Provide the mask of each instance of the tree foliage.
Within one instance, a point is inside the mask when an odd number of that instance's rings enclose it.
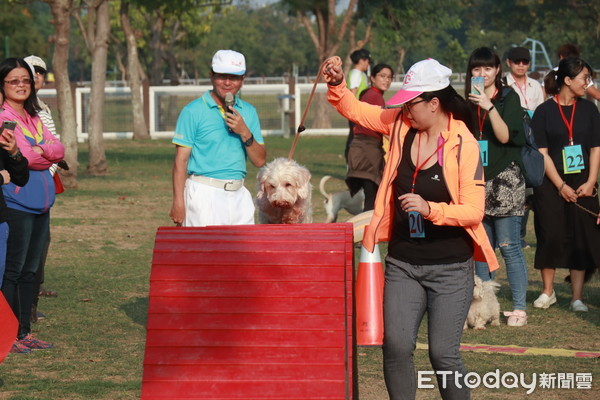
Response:
[[[246,55],[249,76],[268,76],[281,75],[290,71],[293,64],[298,66],[300,73],[313,73],[315,64],[314,49],[311,44],[305,29],[296,18],[290,16],[279,7],[274,6],[260,9],[252,9],[245,7],[239,7],[230,9],[225,13],[215,16],[210,31],[190,52],[196,54],[194,58],[190,57],[189,63],[193,63],[195,73],[202,78],[208,76],[212,56],[219,49],[233,49]],[[198,47],[204,51],[198,52]]]
[[[600,2],[589,0],[426,0],[418,2],[399,0],[370,0],[364,12],[375,17],[374,42],[381,56],[391,63],[396,60],[401,68],[406,69],[415,62],[426,57],[433,57],[459,71],[465,69],[466,59],[473,49],[482,46],[493,47],[501,57],[511,46],[522,44],[527,37],[543,42],[553,63],[557,61],[556,50],[561,44],[569,42],[578,44],[586,60],[597,67],[600,63]]]
[[[369,8],[365,10],[366,15],[374,17],[374,37],[373,41],[378,49],[382,49],[381,56],[394,66],[399,73],[405,70],[405,65],[409,66],[416,61],[430,57],[441,58],[438,51],[442,50],[445,54],[447,64],[455,64],[463,61],[464,52],[459,42],[452,37],[452,32],[461,28],[461,21],[458,12],[461,0],[427,0],[420,2],[402,1],[375,0],[369,3]],[[447,45],[452,42],[452,46]]]
[[[485,45],[495,48],[500,55],[529,37],[543,42],[553,62],[557,61],[556,50],[564,42],[574,42],[580,46],[583,57],[594,66],[600,67],[600,2],[591,0],[426,0],[415,2],[403,0],[356,0],[357,7],[347,25],[342,27],[347,13],[335,8],[341,2],[333,0],[283,0],[263,7],[249,6],[250,2],[236,0],[235,5],[225,5],[219,0],[207,7],[208,0],[130,0],[131,25],[136,34],[140,62],[146,74],[151,75],[154,67],[154,80],[207,77],[211,56],[218,48],[231,48],[243,52],[248,59],[249,74],[258,76],[279,75],[290,71],[294,63],[302,74],[314,74],[321,59],[333,52],[344,57],[364,39],[372,21],[371,40],[366,44],[376,62],[387,62],[400,72],[422,58],[433,57],[457,70],[464,69],[467,57],[474,48]],[[0,2],[0,23],[3,33],[0,44],[0,55],[5,55],[5,37],[11,55],[37,54],[47,59],[52,57],[52,34],[51,17],[48,5],[35,0],[6,0]],[[108,79],[120,79],[124,74],[125,44],[119,21],[119,0],[112,0],[112,40],[109,48],[107,73]],[[89,80],[91,76],[91,60],[80,34],[73,28],[71,36],[71,51],[69,68],[72,80]]]
[[[31,54],[37,55],[45,59],[51,58],[51,49],[48,43],[48,38],[51,37],[53,29],[49,21],[50,9],[47,4],[39,2],[29,5],[21,2],[7,1],[0,1],[0,27],[2,27],[0,37],[0,55],[3,59],[9,57],[25,57]],[[27,30],[22,28],[27,26]]]

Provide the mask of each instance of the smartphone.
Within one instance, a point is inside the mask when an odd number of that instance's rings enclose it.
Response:
[[[14,121],[3,121],[2,125],[0,128],[0,134],[2,134],[4,130],[4,129],[13,130],[14,130],[16,126],[16,122]]]
[[[482,89],[484,88],[484,77],[471,77],[471,93],[474,94],[483,94],[478,90],[477,90],[476,86]]]

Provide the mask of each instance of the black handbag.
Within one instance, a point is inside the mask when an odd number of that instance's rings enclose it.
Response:
[[[536,144],[530,124],[531,120],[528,113],[524,111],[523,123],[526,142],[521,151],[523,165],[524,169],[523,173],[527,187],[536,187],[542,184],[545,174],[544,156],[540,153]]]
[[[528,112],[523,108],[523,126],[526,142],[521,151],[522,161],[524,168],[523,175],[527,186],[532,188],[540,186],[543,182],[545,174],[544,156],[539,151],[535,141],[531,127],[531,119]],[[510,87],[503,87],[501,102],[508,92],[512,90]]]

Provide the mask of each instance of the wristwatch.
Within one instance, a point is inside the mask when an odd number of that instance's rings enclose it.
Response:
[[[11,159],[15,161],[21,161],[22,157],[23,157],[21,152],[18,148],[16,153],[11,155],[11,154],[8,155],[10,159]]]
[[[249,136],[251,137],[247,139],[247,140],[243,142],[244,146],[249,147],[254,143],[254,139],[253,136]]]

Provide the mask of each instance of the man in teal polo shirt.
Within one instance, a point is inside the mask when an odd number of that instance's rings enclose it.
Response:
[[[243,84],[246,70],[244,55],[231,50],[218,50],[213,57],[210,77],[213,89],[184,107],[178,119],[172,143],[176,145],[176,152],[173,170],[173,202],[170,216],[175,224],[186,226],[254,224],[254,204],[251,194],[243,185],[246,172],[247,157],[257,167],[263,166],[266,159],[266,151],[256,110],[253,106],[236,96]],[[232,94],[233,106],[226,107],[225,100],[228,93]]]

